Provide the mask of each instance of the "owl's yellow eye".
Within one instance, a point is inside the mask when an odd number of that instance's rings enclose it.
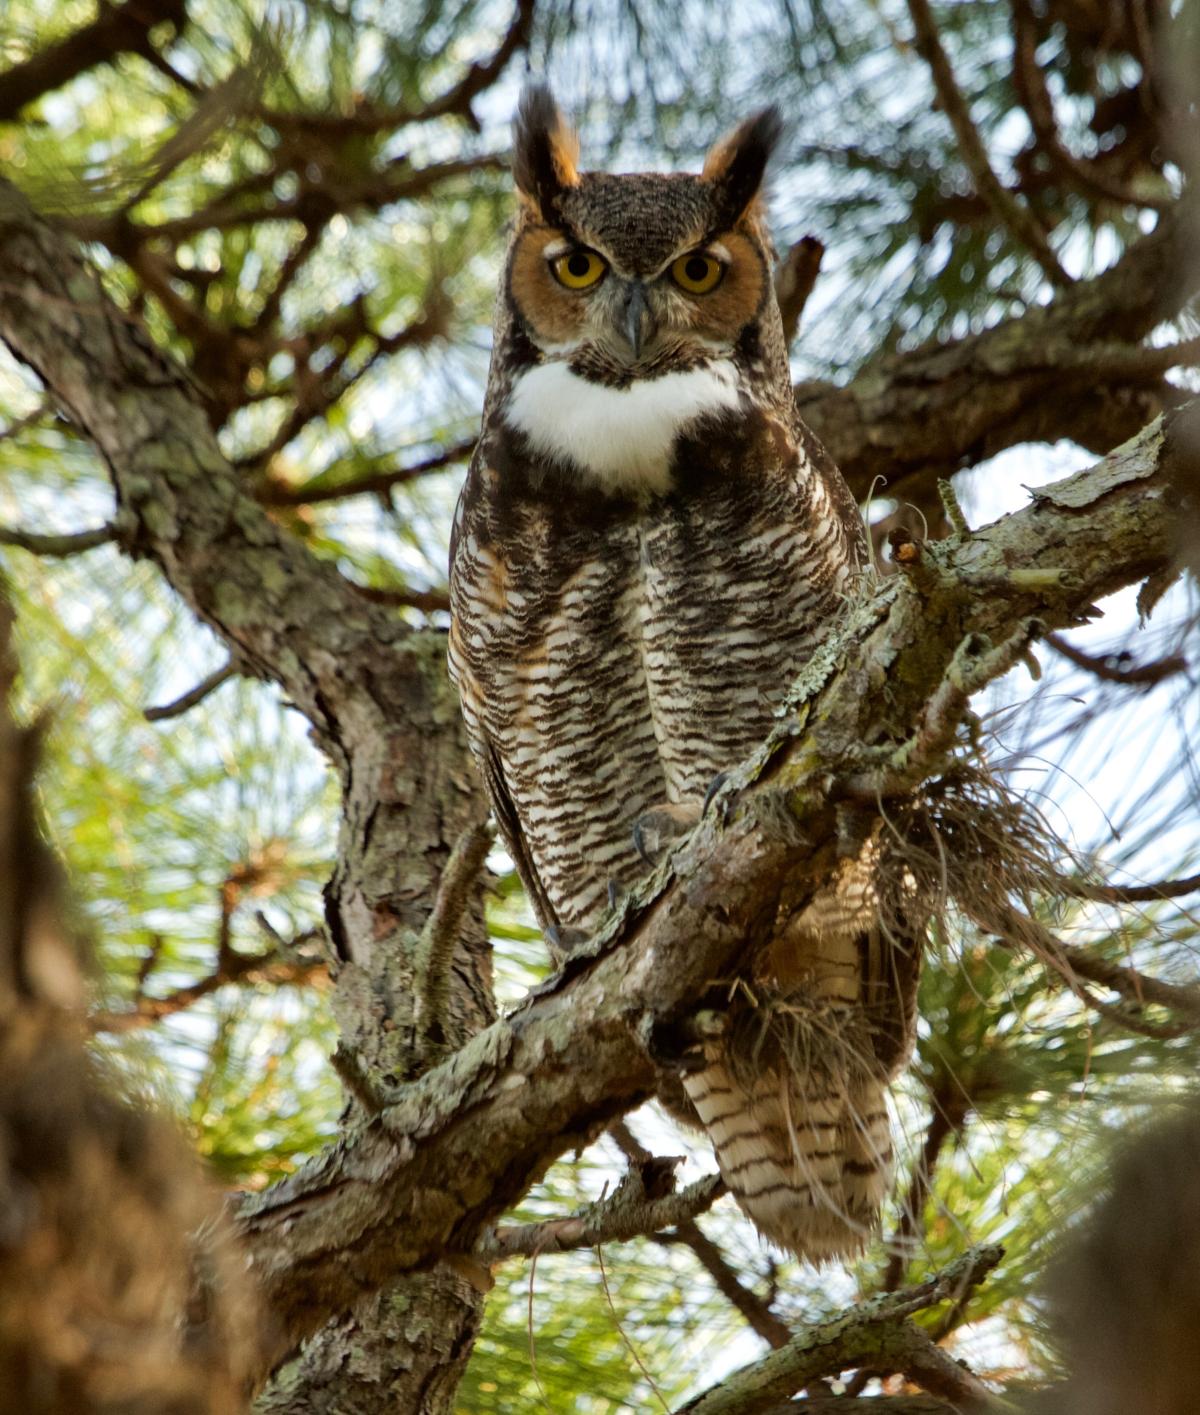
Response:
[[[604,260],[594,252],[580,248],[554,259],[551,264],[552,271],[559,282],[570,290],[582,290],[595,285],[605,273],[607,266]]]
[[[705,294],[714,289],[723,277],[725,267],[715,257],[698,252],[693,252],[675,259],[670,268],[670,273],[676,284],[691,294]]]

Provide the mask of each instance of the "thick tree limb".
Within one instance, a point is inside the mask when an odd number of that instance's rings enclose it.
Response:
[[[152,559],[195,612],[221,635],[247,671],[279,684],[314,725],[315,735],[343,776],[343,815],[337,869],[326,889],[326,920],[339,964],[334,1003],[345,1046],[366,1076],[409,1074],[412,994],[411,950],[428,913],[453,842],[483,811],[455,701],[444,676],[444,637],[414,633],[394,615],[368,601],[330,565],[321,563],[246,496],[217,445],[198,391],[132,320],[109,303],[73,245],[36,217],[20,194],[0,183],[0,337],[43,378],[58,405],[68,409],[105,459],[116,491],[121,544],[132,554]],[[388,1300],[439,1314],[438,1341],[412,1338],[387,1390],[393,1408],[413,1408],[436,1389],[449,1401],[479,1318],[480,1296],[461,1281],[422,1272],[403,1278]],[[492,1017],[481,897],[473,898],[454,960],[455,995],[449,1042],[458,1045]],[[315,1335],[303,1357],[316,1385],[322,1369],[338,1369],[353,1333],[336,1324]],[[260,1375],[294,1342],[279,1328],[258,1352]],[[358,1303],[356,1299],[309,1310],[308,1331]]]
[[[860,500],[866,497],[876,477],[885,478],[887,494],[910,498],[919,485],[936,505],[935,480],[1022,442],[1071,439],[1100,454],[1130,437],[1180,395],[1163,382],[1160,368],[1131,378],[1126,355],[1162,321],[1176,315],[1198,283],[1192,261],[1194,213],[1179,207],[1102,274],[1059,291],[1053,300],[963,339],[886,356],[865,366],[845,388],[814,380],[796,384],[797,408],[825,445]]]

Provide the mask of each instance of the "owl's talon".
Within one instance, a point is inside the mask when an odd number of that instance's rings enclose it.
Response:
[[[706,815],[710,805],[728,779],[728,772],[722,771],[716,774],[710,782],[705,795],[701,809],[701,816]]]
[[[543,935],[553,958],[557,962],[569,957],[587,941],[589,936],[586,931],[577,928],[552,925],[543,930]]]
[[[649,866],[657,866],[673,842],[689,832],[700,818],[695,802],[683,803],[667,803],[651,808],[638,817],[632,828],[632,840],[635,850]]]
[[[607,883],[607,898],[608,908],[614,911],[618,909],[624,897],[625,892],[618,882],[610,879]]]

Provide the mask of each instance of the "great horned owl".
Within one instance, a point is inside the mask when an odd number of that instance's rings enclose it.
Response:
[[[854,593],[866,556],[862,520],[843,480],[795,411],[760,187],[781,124],[773,109],[748,119],[710,150],[701,175],[579,172],[576,143],[545,89],[526,91],[516,119],[514,173],[519,203],[501,284],[483,429],[456,512],[451,550],[450,668],[496,816],[537,915],[554,940],[596,927],[613,892],[646,877],[645,827],[694,823],[711,782],[765,739],[781,697]],[[890,1145],[884,1086],[911,1049],[914,966],[891,960],[870,928],[860,860],[846,860],[837,897],[799,901],[753,974],[759,997],[778,997],[811,1024],[792,1051],[716,1042],[683,1082],[736,1199],[768,1238],[813,1259],[851,1251],[872,1228],[889,1175]]]

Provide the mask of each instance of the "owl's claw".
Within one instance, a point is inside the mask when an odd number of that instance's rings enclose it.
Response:
[[[652,867],[657,865],[673,842],[689,832],[697,823],[700,813],[695,802],[685,803],[668,803],[649,809],[636,819],[632,829],[632,842],[639,856]]]
[[[542,930],[552,957],[557,963],[567,958],[588,940],[589,935],[583,929],[553,925]]]
[[[723,771],[717,773],[710,782],[705,795],[701,809],[701,816],[706,815],[710,805],[728,779],[728,773]]]
[[[618,882],[610,879],[607,883],[607,898],[608,908],[614,911],[618,909],[624,897],[624,890]]]

